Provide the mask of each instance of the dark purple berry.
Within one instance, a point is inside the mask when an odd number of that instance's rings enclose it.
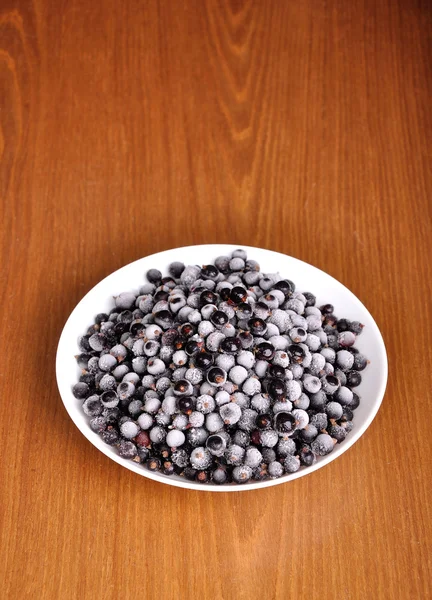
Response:
[[[236,337],[226,337],[228,338],[223,339],[219,347],[221,352],[229,354],[236,354],[241,348],[241,341]]]
[[[206,483],[209,481],[210,477],[209,473],[208,472],[204,470],[199,470],[201,471],[197,471],[195,478],[200,483]]]
[[[218,310],[217,310],[211,314],[210,321],[216,326],[221,326],[225,325],[228,321],[228,316],[225,312]]]
[[[274,421],[274,426],[275,430],[279,433],[284,433],[289,434],[293,432],[296,428],[296,420],[294,416],[290,413],[285,411],[281,411],[275,414]]]
[[[350,325],[350,331],[357,335],[359,335],[362,333],[364,326],[364,325],[357,321],[352,321]]]
[[[210,264],[210,265],[203,266],[201,270],[201,276],[203,279],[207,279],[216,280],[219,274],[219,269],[215,266]]]
[[[120,438],[118,431],[112,426],[108,426],[106,430],[101,432],[101,437],[103,441],[109,445],[115,445],[119,442]]]
[[[138,322],[134,322],[136,323],[132,323],[130,327],[130,331],[133,337],[134,336],[143,337],[144,335],[145,327],[142,323]]]
[[[363,371],[367,366],[368,362],[367,358],[363,355],[359,353],[358,353],[354,355],[354,359],[353,368],[357,371]],[[349,349],[353,351],[354,348]]]
[[[118,318],[118,322],[124,323],[129,325],[132,323],[133,319],[133,315],[131,311],[129,310],[124,310],[119,314]]]
[[[193,340],[189,340],[185,345],[184,349],[187,355],[191,357],[192,356],[196,355],[200,351],[202,347],[202,343],[199,343]]]
[[[167,460],[168,461],[164,461],[162,467],[162,473],[166,475],[170,475],[174,474],[175,471],[173,463],[171,461]]]
[[[320,309],[323,315],[329,315],[333,313],[334,312],[334,308],[333,305],[329,304],[326,304],[322,306],[321,305]]]
[[[169,297],[169,292],[168,292],[164,290],[158,290],[153,296],[155,303],[161,301],[167,301]]]
[[[268,361],[272,359],[275,353],[275,349],[273,345],[271,343],[267,342],[261,342],[263,343],[258,344],[255,349],[256,356],[258,360],[266,360]]]
[[[349,371],[346,375],[347,379],[347,386],[351,387],[351,388],[359,386],[362,380],[361,374],[355,370],[351,370],[353,371]]]
[[[73,386],[72,391],[73,395],[78,399],[83,399],[87,398],[90,392],[90,389],[87,383],[82,382],[78,382]]]
[[[163,346],[173,346],[175,342],[179,335],[178,331],[176,329],[172,328],[167,330],[166,330],[163,334],[161,338],[161,342]]]
[[[147,468],[151,471],[155,472],[156,471],[160,471],[161,467],[161,461],[159,458],[153,457],[148,460],[146,464]]]
[[[285,369],[281,366],[272,364],[268,369],[267,373],[270,377],[274,378],[283,379],[285,378]]]
[[[95,323],[99,325],[103,322],[107,321],[109,317],[108,316],[106,313],[99,313],[95,318]]]
[[[292,344],[288,347],[288,351],[292,359],[296,362],[300,364],[302,363],[305,357],[305,351],[302,347],[297,344]]]
[[[231,289],[230,296],[230,301],[233,303],[237,305],[245,302],[247,298],[247,292],[245,288],[239,286],[235,286]]]
[[[299,458],[302,465],[307,466],[312,466],[316,461],[316,456],[308,446],[303,446],[300,450],[299,454]]]
[[[179,333],[180,331],[180,336],[187,338],[188,338],[194,335],[196,331],[196,329],[194,325],[190,323],[184,323],[180,328]]]
[[[194,400],[190,397],[182,397],[178,399],[177,404],[178,408],[182,413],[186,414],[190,414],[193,412],[194,406]]]
[[[218,298],[216,294],[209,290],[204,290],[200,295],[200,305],[201,307],[206,305],[207,304],[217,304],[218,300]]]
[[[281,291],[287,296],[291,295],[295,290],[295,285],[292,281],[288,280],[282,280],[273,285],[273,289],[279,290]]]
[[[343,332],[349,330],[350,330],[350,321],[347,319],[342,318],[337,321],[336,327],[338,331],[339,332]]]
[[[218,385],[222,385],[226,380],[227,375],[226,372],[222,369],[218,367],[214,367],[210,368],[207,374],[207,380],[212,384]]]
[[[197,470],[191,467],[186,467],[183,472],[183,474],[185,477],[187,479],[192,481],[195,480],[195,475],[196,477]]]
[[[316,298],[312,293],[308,292],[304,292],[303,295],[305,296],[306,300],[306,307],[315,306],[316,300]]]
[[[212,366],[212,365],[214,361],[214,355],[208,352],[202,351],[196,355],[195,360],[195,365],[200,368],[205,369],[207,369]]]
[[[169,274],[173,277],[178,279],[181,275],[185,268],[185,265],[181,262],[175,261],[169,265],[168,270]]]
[[[167,310],[161,310],[154,315],[155,321],[156,324],[163,328],[169,329],[168,328],[172,327],[173,323],[174,323],[172,314]]]
[[[358,394],[354,392],[353,391],[353,396],[352,400],[350,404],[350,409],[353,410],[357,409],[360,404],[360,398]]]
[[[259,429],[266,429],[270,428],[272,420],[271,415],[267,414],[259,414],[256,420],[256,424]]]
[[[134,458],[137,454],[137,449],[134,443],[130,441],[122,440],[118,446],[118,450],[119,454],[122,458],[130,459]]]
[[[267,329],[267,327],[266,323],[262,319],[254,317],[255,318],[251,318],[248,322],[248,325],[249,329],[252,334],[257,336],[261,335],[265,333]]]
[[[284,381],[280,379],[275,378],[275,379],[269,381],[267,389],[269,394],[272,398],[276,400],[280,400],[285,397],[286,393],[286,387]]]
[[[161,281],[162,277],[162,273],[158,270],[153,268],[153,269],[148,270],[146,275],[149,282],[152,283],[157,284]]]

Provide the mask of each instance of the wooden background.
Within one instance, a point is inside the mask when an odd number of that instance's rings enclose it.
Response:
[[[1,360],[0,365],[1,538],[0,581],[2,598],[48,600],[143,598],[147,600],[356,599],[431,599],[431,268],[431,43],[432,9],[428,0],[262,0],[258,1],[156,0],[1,0],[0,9]],[[370,429],[348,453],[318,473],[282,486],[250,493],[213,495],[177,489],[148,481],[118,466],[92,447],[69,420],[57,391],[54,374],[56,343],[66,318],[79,299],[104,276],[132,260],[173,246],[215,242],[264,246],[304,259],[340,279],[367,304],[383,332],[389,355],[389,383],[383,406]]]

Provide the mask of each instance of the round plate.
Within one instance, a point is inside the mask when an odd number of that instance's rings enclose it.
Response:
[[[85,295],[72,312],[65,325],[59,340],[56,361],[56,372],[59,391],[66,409],[74,423],[86,438],[102,452],[122,466],[150,479],[174,486],[203,491],[242,491],[274,486],[310,474],[331,462],[349,449],[369,427],[379,408],[385,391],[388,371],[386,351],[382,336],[375,321],[360,300],[342,284],[324,272],[297,259],[269,250],[242,246],[248,253],[248,257],[259,261],[263,273],[278,272],[284,277],[294,281],[298,290],[311,292],[317,296],[317,304],[332,303],[338,316],[362,322],[365,326],[362,335],[358,339],[356,345],[370,360],[358,390],[362,402],[355,413],[353,430],[342,443],[338,444],[330,455],[319,458],[312,467],[306,467],[293,474],[288,474],[278,479],[241,485],[233,484],[220,485],[194,483],[177,476],[171,476],[150,472],[144,467],[130,460],[122,459],[114,448],[104,443],[100,437],[90,429],[87,418],[82,411],[81,402],[73,396],[71,389],[78,379],[79,370],[74,356],[80,353],[77,340],[93,322],[94,316],[101,312],[108,312],[114,306],[113,297],[125,291],[137,291],[145,281],[145,274],[149,268],[157,268],[166,276],[168,265],[174,261],[203,265],[214,261],[217,256],[228,254],[239,246],[225,245],[201,245],[174,249],[158,253],[133,262],[116,271],[104,279]]]

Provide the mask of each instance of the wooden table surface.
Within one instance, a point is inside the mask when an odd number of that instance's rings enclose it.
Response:
[[[273,0],[239,1],[185,0],[104,2],[100,0],[2,0],[0,10],[1,364],[1,499],[0,597],[8,599],[216,599],[423,600],[431,598],[431,287],[431,45],[432,9],[428,0]],[[343,457],[310,476],[274,488],[236,494],[190,492],[151,482],[117,465],[91,446],[68,418],[57,391],[54,370],[56,346],[64,322],[79,299],[104,276],[134,259],[171,247],[212,242],[256,245],[287,253],[314,264],[342,281],[367,305],[382,330],[389,356],[389,383],[381,411],[365,435]]]

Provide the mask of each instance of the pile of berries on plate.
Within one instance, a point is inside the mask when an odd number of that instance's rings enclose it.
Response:
[[[317,458],[328,454],[352,431],[354,412],[361,400],[355,390],[369,361],[353,346],[364,325],[335,316],[332,304],[317,307],[313,293],[296,291],[294,283],[278,274],[263,274],[257,261],[248,259],[245,250],[237,249],[229,256],[219,256],[213,264],[201,266],[172,262],[165,277],[157,268],[147,271],[147,281],[137,294],[127,291],[114,298],[115,305],[109,314],[97,314],[94,323],[79,340],[80,353],[76,358],[82,373],[73,388],[73,395],[81,401],[91,428],[108,444],[116,447],[120,456],[143,464],[147,469],[167,475],[174,474],[203,483],[226,484],[273,479],[314,464]]]

